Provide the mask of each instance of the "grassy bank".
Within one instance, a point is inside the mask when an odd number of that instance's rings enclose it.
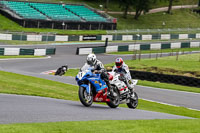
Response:
[[[18,56],[0,56],[0,59],[7,59],[20,58],[42,58],[46,56],[40,56],[26,55],[20,55]]]
[[[112,15],[112,16],[117,18],[118,22],[118,29],[122,30],[123,29],[154,29],[173,28],[196,28],[200,27],[200,21],[199,16],[193,13],[188,9],[181,9],[177,10],[174,10],[172,16],[171,14],[167,14],[163,12],[156,13],[144,15],[140,16],[138,20],[134,20],[133,17],[134,16],[128,15],[128,18],[126,19],[123,18],[122,15]],[[165,25],[163,25],[163,22],[165,22]]]
[[[81,133],[104,133],[102,132],[111,133],[122,133],[120,132],[127,133],[133,132],[142,133],[199,133],[200,131],[200,119],[194,119],[192,120],[131,120],[111,121],[112,120],[106,121],[87,121],[77,122],[64,122],[46,123],[24,124],[22,124],[0,125],[0,129],[1,133],[9,133],[13,132],[18,133],[18,132],[23,133],[79,133],[81,130]]]
[[[122,18],[122,15],[110,15],[118,19],[117,28],[118,30],[133,29],[155,29],[160,28],[158,29],[169,28],[196,28],[200,27],[200,21],[199,16],[193,13],[188,9],[181,9],[179,10],[174,10],[172,15],[166,14],[163,13],[163,12],[151,14],[142,15],[139,19],[140,20],[134,20],[132,15],[131,17],[129,14],[127,19]],[[16,23],[1,15],[0,14],[0,19],[1,21],[0,26],[0,30],[5,31],[27,32],[46,33],[50,32],[53,34],[66,34],[70,35],[74,34],[78,35],[85,34],[87,35],[106,34],[106,30],[64,30],[48,29],[28,28],[24,28]],[[163,22],[165,22],[165,26],[163,26]],[[198,31],[191,31],[194,32],[200,32]],[[167,32],[168,34],[168,31],[164,31]]]
[[[0,30],[5,31],[22,32],[29,32],[42,33],[46,33],[46,34],[50,32],[53,34],[62,34],[75,35],[73,34],[80,35],[88,35],[93,34],[91,35],[96,34],[94,35],[99,34],[106,34],[106,31],[102,30],[66,30],[50,29],[34,28],[25,28],[19,25],[13,21],[9,20],[9,19],[2,15],[0,15],[0,19],[1,21],[0,26]]]
[[[56,98],[61,99],[74,100],[78,100],[77,94],[78,90],[78,87],[76,86],[70,85],[66,85],[66,84],[48,80],[38,78],[11,73],[0,71],[0,93],[16,94],[27,95],[39,96]]]
[[[191,92],[200,93],[200,88],[185,86],[173,84],[167,83],[153,82],[151,81],[139,80],[138,85],[146,86],[151,87],[157,88],[168,89],[173,90],[184,91]]]
[[[192,54],[188,55],[179,55],[178,57],[178,61],[176,60],[177,58],[177,56],[171,56],[159,58],[157,60],[154,58],[149,59],[133,60],[129,60],[125,61],[127,65],[128,65],[130,69],[144,71],[160,73],[169,74],[183,75],[186,76],[196,77],[198,78],[200,74],[200,63],[199,58],[200,60],[200,54]],[[115,64],[113,63],[105,66],[112,66]]]

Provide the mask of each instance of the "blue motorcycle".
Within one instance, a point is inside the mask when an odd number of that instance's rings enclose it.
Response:
[[[114,88],[110,88],[112,89],[112,96],[108,95],[108,86],[107,86],[105,81],[101,79],[101,77],[99,73],[93,73],[92,70],[93,72],[92,68],[88,68],[90,69],[80,71],[77,75],[75,79],[76,79],[77,83],[79,86],[79,98],[82,104],[87,107],[91,106],[93,102],[106,102],[109,107],[114,108],[118,107],[118,106],[120,102],[120,94],[118,90]]]

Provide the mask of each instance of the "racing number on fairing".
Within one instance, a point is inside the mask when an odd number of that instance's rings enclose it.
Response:
[[[79,72],[78,74],[78,78],[81,79],[82,79],[85,74],[84,72]]]

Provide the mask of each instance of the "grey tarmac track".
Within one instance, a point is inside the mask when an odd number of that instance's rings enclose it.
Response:
[[[49,70],[54,70],[63,65],[68,64],[70,68],[78,68],[82,66],[85,62],[86,56],[81,56],[75,55],[76,48],[80,45],[68,45],[64,46],[55,46],[58,52],[49,59],[30,59],[8,60],[0,60],[0,70],[2,70],[31,76],[48,79],[65,83],[76,84],[74,78],[75,77],[62,77],[50,75],[45,75],[40,73]],[[196,102],[200,99],[200,94],[187,93],[176,91],[165,91],[165,90],[146,87],[136,86],[136,90],[140,98],[143,98],[160,102],[182,106],[196,109],[200,109],[200,103]],[[42,106],[38,106],[31,103],[21,111],[31,115],[31,118],[25,119],[24,117],[22,122],[36,122],[41,118],[41,122],[54,121],[53,118],[56,121],[67,121],[68,117],[70,122],[72,117],[67,115],[73,116],[73,110],[81,110],[82,108],[83,107],[80,102],[63,101],[67,103],[70,102],[70,105],[75,105],[76,108],[72,109],[71,108],[72,112],[64,111],[66,120],[60,119],[62,117],[54,118],[55,114],[51,116],[50,114],[48,117],[48,110],[45,118],[36,116],[41,114],[37,112],[35,115],[30,106],[36,110],[36,107],[43,115],[46,110],[43,110]],[[5,109],[3,113],[4,117],[0,117],[0,121],[4,121],[5,123],[16,122],[20,122],[16,116],[18,110],[15,110],[15,106],[11,109],[6,113]],[[138,112],[137,116],[131,116],[128,112],[131,110],[122,109],[124,110],[123,114],[125,117],[114,115],[104,117],[102,113],[102,117],[109,119],[112,117],[112,119],[126,119],[131,119],[136,118],[141,119],[146,119],[150,118],[144,115],[140,118],[138,117],[141,110],[132,110]],[[118,55],[110,55],[100,54],[96,56],[104,63],[108,63],[113,62]],[[13,107],[8,105],[12,105],[11,101],[7,100],[2,103],[0,99],[0,107],[4,107],[1,104],[9,106],[10,108]],[[96,105],[89,108],[83,108],[89,110],[93,111],[99,109],[100,105]],[[152,119],[166,119],[160,116],[158,118],[156,115],[160,113],[155,113],[156,116],[152,115]],[[127,56],[123,56],[124,59],[132,59],[132,54]],[[15,104],[18,106],[27,105],[19,102],[23,101],[22,100]],[[97,119],[100,117],[93,117],[87,116],[88,120],[92,120],[93,118]],[[83,120],[85,115],[83,113],[79,120]],[[101,108],[101,111],[106,108],[106,109],[114,110],[107,107]],[[6,116],[10,119],[6,122],[5,122]],[[7,95],[8,99],[11,97],[12,100],[12,95]],[[21,97],[26,99],[30,98],[26,96]],[[65,110],[65,107],[61,108],[60,106],[61,110]],[[78,117],[73,119],[78,121]],[[52,47],[51,45],[44,47]],[[68,106],[69,109],[73,106]],[[118,113],[121,111],[121,107],[119,112],[117,108]],[[145,54],[143,57],[147,57]],[[0,116],[2,112],[0,110]],[[42,97],[38,99],[43,99]],[[56,106],[55,104],[51,106]],[[53,113],[53,111],[49,113]],[[82,111],[85,113],[86,111]],[[171,117],[167,117],[167,119]]]
[[[47,122],[70,121],[78,121],[101,120],[121,120],[156,119],[192,119],[189,117],[180,116],[161,113],[141,110],[135,109],[135,110],[127,108],[120,108],[112,109],[107,106],[94,104],[90,107],[84,107],[78,102],[73,101],[63,100],[48,98],[29,96],[16,95],[0,94],[0,124],[17,123],[26,123]]]

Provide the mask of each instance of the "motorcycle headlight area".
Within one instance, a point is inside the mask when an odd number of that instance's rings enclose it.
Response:
[[[77,78],[81,80],[84,76],[86,73],[87,72],[80,72],[77,74]]]

